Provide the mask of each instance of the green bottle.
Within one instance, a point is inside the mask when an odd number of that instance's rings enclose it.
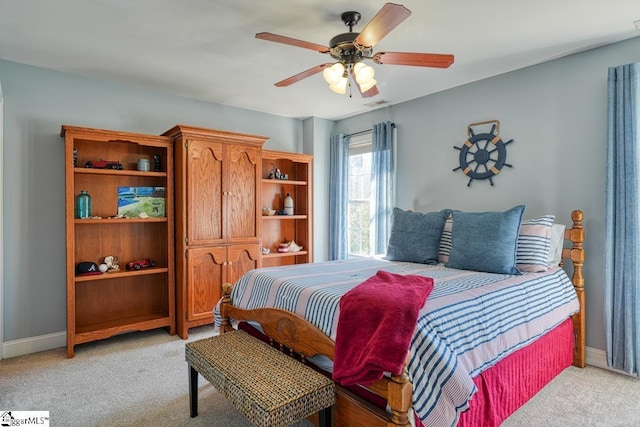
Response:
[[[76,196],[76,218],[81,219],[86,218],[90,218],[92,215],[92,204],[91,197],[86,190],[81,190],[80,194]]]

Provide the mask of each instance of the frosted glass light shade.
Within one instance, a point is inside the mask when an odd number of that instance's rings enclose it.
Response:
[[[360,87],[362,93],[366,92],[378,83],[374,78],[375,71],[372,67],[365,64],[361,62],[359,62],[354,65],[353,70],[356,80]]]
[[[365,64],[361,62],[357,62],[354,66],[353,70],[357,81],[361,85],[362,85],[368,82],[374,78],[375,71],[372,67]]]
[[[345,69],[342,63],[338,62],[329,67],[326,67],[323,72],[323,76],[327,83],[331,85],[337,84],[343,76]]]
[[[334,84],[332,84],[329,86],[331,90],[339,94],[345,94],[346,92],[347,85],[348,81],[346,77],[340,77],[338,81]]]
[[[365,93],[377,84],[377,82],[375,79],[371,78],[370,80],[365,83],[361,84],[360,85],[360,89],[362,93]]]

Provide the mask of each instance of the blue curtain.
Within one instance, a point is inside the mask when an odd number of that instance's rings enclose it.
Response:
[[[638,207],[639,200],[640,156],[640,62],[611,68],[608,72],[608,119],[607,142],[605,235],[605,293],[604,300],[607,361],[610,367],[639,376],[640,364],[640,211]]]
[[[349,147],[349,138],[342,134],[331,136],[330,147],[330,185],[329,218],[330,239],[329,244],[329,260],[338,260],[347,259],[348,255],[347,238],[347,213],[348,169]]]
[[[393,124],[388,121],[373,125],[372,142],[372,178],[373,188],[375,193],[372,198],[375,202],[373,207],[374,211],[372,217],[373,226],[375,231],[375,254],[385,254],[390,233],[391,217],[393,208],[394,198],[393,192],[394,186],[394,161]]]

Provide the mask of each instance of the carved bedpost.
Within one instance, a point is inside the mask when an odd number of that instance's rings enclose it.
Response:
[[[408,416],[408,412],[412,405],[412,387],[407,370],[406,362],[403,371],[400,375],[391,375],[390,380],[387,386],[387,391],[388,395],[387,400],[391,414],[389,426],[397,427],[398,426],[411,426]],[[409,359],[408,355],[407,364]]]
[[[228,314],[228,307],[231,303],[231,299],[230,296],[233,284],[228,283],[223,283],[222,287],[222,291],[223,297],[220,306],[220,310],[222,321],[221,320],[220,332],[224,333],[232,330],[233,328],[231,324],[229,315]]]
[[[572,228],[565,233],[565,237],[571,240],[573,244],[569,252],[569,257],[573,265],[573,270],[572,281],[579,301],[580,311],[572,316],[574,327],[575,341],[573,366],[584,368],[586,364],[586,329],[585,318],[586,308],[584,288],[583,266],[585,258],[585,254],[583,244],[585,238],[585,234],[582,222],[583,218],[583,212],[579,210],[574,210],[571,215],[573,223]]]

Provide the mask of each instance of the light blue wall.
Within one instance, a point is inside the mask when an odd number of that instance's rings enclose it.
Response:
[[[391,119],[398,128],[398,206],[425,211],[449,207],[467,210],[505,209],[519,203],[527,204],[526,217],[553,212],[561,223],[570,223],[569,211],[576,208],[584,210],[587,236],[585,273],[587,293],[587,346],[604,349],[602,309],[604,189],[604,170],[606,135],[606,75],[608,67],[640,60],[640,38],[524,69],[334,123],[314,118],[303,121],[201,102],[50,71],[0,60],[0,80],[4,93],[4,157],[3,170],[4,294],[3,317],[5,342],[65,330],[64,237],[64,180],[62,140],[58,135],[61,124],[66,124],[158,134],[179,123],[271,136],[264,148],[314,154],[315,261],[326,260],[326,208],[328,204],[328,136],[337,132],[349,133],[371,128],[371,124]],[[501,121],[500,136],[516,141],[508,146],[508,161],[514,168],[504,168],[491,188],[487,182],[475,181],[469,189],[463,173],[451,171],[458,165],[456,147],[466,139],[467,124],[494,119]]]
[[[329,260],[328,240],[329,232],[329,208],[329,176],[328,167],[330,159],[330,137],[335,126],[335,122],[317,118],[308,118],[303,123],[304,135],[303,139],[304,144],[303,149],[304,153],[313,154],[313,191],[314,217],[313,226],[314,246],[313,257],[315,263]]]
[[[4,180],[3,193],[4,303],[2,307],[4,342],[66,331],[64,184],[64,143],[59,134],[61,125],[65,124],[153,134],[159,134],[178,123],[269,136],[264,148],[285,151],[296,151],[302,131],[302,121],[220,105],[212,104],[116,84],[83,78],[6,61],[0,61],[1,80],[4,91],[4,161],[1,169]]]
[[[549,213],[556,214],[559,222],[570,224],[570,210],[578,209],[584,210],[587,241],[585,269],[587,308],[587,346],[604,350],[603,313],[603,280],[604,188],[607,103],[607,67],[640,60],[640,37],[628,41],[513,72],[338,122],[336,131],[348,133],[370,128],[373,123],[389,120],[396,122],[398,135],[398,167],[397,204],[400,208],[428,211],[447,207],[471,211],[502,210],[518,204],[527,204],[526,217]],[[467,188],[468,179],[459,171],[452,171],[458,164],[458,151],[453,149],[466,141],[468,124],[495,119],[500,120],[500,134],[504,140],[515,139],[508,147],[507,161],[514,168],[506,168],[494,179],[495,187],[491,187],[487,181],[475,181]]]

